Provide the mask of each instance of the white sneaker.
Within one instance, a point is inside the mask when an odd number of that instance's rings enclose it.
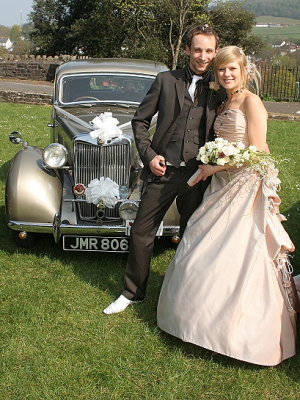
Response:
[[[134,303],[137,303],[137,301],[130,300],[125,297],[126,296],[120,295],[118,298],[105,309],[104,308],[103,313],[108,314],[113,314],[118,313],[123,311],[130,305]]]

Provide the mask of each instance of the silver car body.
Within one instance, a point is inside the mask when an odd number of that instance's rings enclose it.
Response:
[[[131,120],[138,106],[150,87],[158,72],[168,70],[164,64],[148,61],[125,59],[93,59],[65,63],[57,69],[55,81],[51,129],[51,142],[55,144],[50,153],[55,159],[57,150],[66,149],[67,161],[59,167],[48,167],[45,162],[44,149],[29,145],[17,134],[12,134],[12,142],[23,142],[23,148],[18,152],[13,160],[8,174],[6,188],[6,212],[9,226],[20,239],[31,233],[51,233],[57,243],[62,237],[64,250],[84,251],[111,251],[124,252],[128,251],[130,231],[133,220],[130,215],[135,213],[139,203],[143,184],[140,178],[142,165],[135,146],[131,125]],[[92,179],[109,178],[125,191],[112,209],[104,206],[102,201],[98,204],[88,203],[85,194],[78,194],[77,188],[78,184],[88,187]],[[120,137],[113,138],[104,144],[89,134],[95,129],[91,124],[92,119],[108,111],[119,121],[122,132]],[[176,236],[178,232],[179,217],[174,203],[167,213],[158,231],[157,236]],[[150,132],[154,133],[156,122],[156,115],[152,121]],[[123,213],[127,218],[120,218],[120,209]],[[28,186],[35,189],[29,191]]]

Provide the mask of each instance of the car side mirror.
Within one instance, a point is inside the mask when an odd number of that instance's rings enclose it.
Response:
[[[23,138],[21,133],[17,131],[13,131],[9,136],[9,139],[12,144],[22,144],[23,142],[23,147],[27,147],[27,142],[24,142]]]
[[[20,133],[16,131],[12,132],[9,136],[9,139],[11,143],[15,144],[19,144],[23,143],[23,139],[21,133]]]

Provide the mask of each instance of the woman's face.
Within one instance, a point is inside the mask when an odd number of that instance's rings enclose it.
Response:
[[[241,69],[239,63],[235,61],[235,62],[230,63],[220,67],[219,68],[217,72],[217,75],[219,83],[222,86],[228,91],[233,92],[236,90],[240,89],[243,85],[242,84],[242,78]]]

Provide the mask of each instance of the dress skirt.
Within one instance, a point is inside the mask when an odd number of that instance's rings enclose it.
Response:
[[[287,253],[294,250],[294,246],[282,225],[283,216],[279,214],[279,198],[276,191],[279,183],[275,169],[263,178],[250,167],[215,174],[205,194],[202,205],[192,215],[174,258],[167,271],[159,298],[157,316],[158,325],[162,330],[183,340],[228,356],[259,365],[272,366],[295,354],[296,324],[296,311],[299,305],[295,292]]]

